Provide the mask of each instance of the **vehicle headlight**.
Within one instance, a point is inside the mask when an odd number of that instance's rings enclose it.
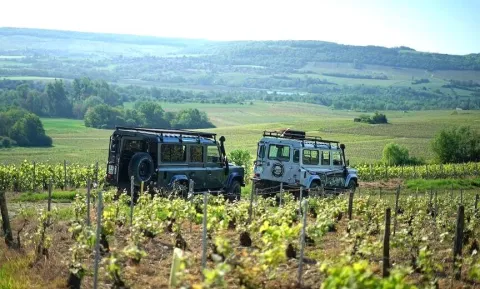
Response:
[[[263,167],[257,167],[256,170],[256,172],[261,174],[262,172],[263,174]]]

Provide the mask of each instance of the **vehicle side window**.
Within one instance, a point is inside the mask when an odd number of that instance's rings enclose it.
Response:
[[[217,146],[208,146],[207,149],[207,162],[212,163],[219,163],[220,161],[220,157],[219,150]]]
[[[323,151],[322,154],[321,165],[328,165],[329,167],[330,163],[330,152],[328,151]]]
[[[303,164],[310,165],[318,165],[319,163],[319,152],[316,150],[303,150],[303,155],[302,160]]]
[[[164,162],[185,162],[186,160],[186,146],[177,144],[163,144],[161,147],[161,161]]]
[[[145,150],[144,148],[145,142],[141,140],[125,140],[123,151],[137,152],[141,152]]]
[[[290,147],[286,145],[273,145],[273,144],[269,146],[269,153],[268,155],[269,159],[273,159],[273,160],[277,159],[279,160],[286,161],[290,160]]]
[[[337,166],[341,166],[343,164],[342,162],[341,153],[339,151],[335,151],[333,152],[332,153],[333,165]]]
[[[300,155],[299,157],[300,153],[299,155],[299,150],[295,149],[293,155],[293,161],[294,163],[298,163],[299,161]]]
[[[203,146],[199,145],[194,145],[190,146],[190,162],[203,162]]]

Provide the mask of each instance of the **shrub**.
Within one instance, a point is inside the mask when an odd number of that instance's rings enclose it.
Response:
[[[15,145],[16,145],[16,143],[15,141],[8,137],[6,137],[0,136],[0,148],[9,148]]]
[[[449,129],[444,129],[437,133],[431,144],[434,153],[437,160],[442,163],[459,163],[473,161],[480,161],[480,134],[467,126],[463,126]]]
[[[357,118],[354,118],[354,122],[362,122],[372,124],[387,124],[388,122],[386,115],[381,113],[375,112],[376,113],[372,116],[366,115],[365,114],[361,115]]]
[[[382,162],[389,165],[417,165],[425,163],[419,159],[414,157],[410,157],[408,149],[405,147],[395,143],[390,143],[385,145],[383,151],[382,158]]]
[[[237,149],[231,151],[228,156],[229,160],[236,164],[237,165],[246,167],[245,168],[245,173],[246,175],[250,173],[251,165],[252,161],[252,157],[248,151],[248,150],[241,149]]]

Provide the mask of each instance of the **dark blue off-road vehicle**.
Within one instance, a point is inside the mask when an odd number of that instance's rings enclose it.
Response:
[[[143,128],[117,127],[110,139],[109,152],[107,167],[106,183],[121,189],[130,188],[130,180],[133,175],[135,187],[140,186],[141,182],[152,184],[160,189],[167,189],[180,188],[184,191],[188,190],[189,181],[193,179],[194,187],[194,192],[212,191],[219,192],[232,200],[240,198],[241,188],[244,184],[244,168],[228,163],[224,147],[225,137],[216,138],[216,134],[211,133],[183,130],[155,129]]]

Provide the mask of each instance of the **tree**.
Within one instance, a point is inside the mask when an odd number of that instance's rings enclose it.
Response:
[[[124,125],[125,123],[123,112],[121,109],[116,108],[109,106],[105,104],[102,104],[88,109],[85,115],[84,121],[86,126],[89,127],[108,129],[115,128],[116,125]]]
[[[46,87],[46,92],[48,100],[48,111],[51,116],[70,117],[72,114],[72,108],[71,104],[67,98],[67,93],[63,81],[55,79],[54,83],[49,83]]]
[[[388,123],[388,121],[385,114],[380,113],[376,112],[375,113],[371,118],[371,123],[376,124],[384,124]]]
[[[437,133],[431,144],[433,152],[434,152],[437,160],[442,163],[457,163],[473,161],[480,161],[480,134],[472,129],[468,126],[461,126],[448,129],[444,129]]]
[[[140,102],[136,103],[135,107],[139,112],[142,116],[143,120],[143,126],[150,128],[170,128],[170,122],[164,118],[164,111],[162,107],[158,103],[152,102]]]
[[[209,120],[205,112],[201,112],[197,109],[185,109],[177,113],[175,118],[172,122],[172,127],[180,129],[195,128],[210,128],[215,127]]]
[[[21,109],[11,109],[0,114],[0,136],[4,136],[3,140],[7,139],[10,145],[17,144],[20,146],[51,146],[52,140],[50,137],[46,136],[44,128],[39,117],[34,114]]]
[[[251,160],[252,158],[248,150],[237,149],[232,151],[231,151],[228,156],[230,162],[231,161],[237,165],[246,167],[245,168],[246,175],[250,173],[251,165]]]

